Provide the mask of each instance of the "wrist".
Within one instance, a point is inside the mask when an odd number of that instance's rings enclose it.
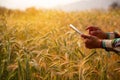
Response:
[[[99,40],[98,44],[98,48],[102,48],[102,40]]]
[[[108,33],[104,33],[104,35],[103,39],[108,39]]]

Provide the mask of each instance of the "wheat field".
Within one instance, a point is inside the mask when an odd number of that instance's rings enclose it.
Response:
[[[10,10],[2,8],[0,10],[0,80],[120,80],[120,56],[119,56],[113,52],[106,52],[105,50],[99,49],[88,49],[84,47],[84,44],[82,39],[79,34],[78,34],[71,29],[69,28],[69,24],[71,24],[75,25],[78,29],[87,34],[89,34],[85,30],[86,27],[92,25],[100,27],[103,31],[110,32],[115,31],[119,32],[120,30],[120,10],[111,10],[107,12],[105,11],[101,11],[97,10],[80,12],[67,12],[56,10],[37,10],[33,8],[30,8],[25,11],[14,10]]]

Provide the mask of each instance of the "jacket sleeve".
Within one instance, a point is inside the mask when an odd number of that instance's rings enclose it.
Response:
[[[107,39],[111,39],[120,38],[120,34],[117,33],[119,32],[109,32],[105,33],[107,34]]]
[[[113,51],[117,53],[119,56],[120,54],[120,38],[115,38],[117,39],[109,40],[102,40],[102,48],[103,48],[107,51]]]

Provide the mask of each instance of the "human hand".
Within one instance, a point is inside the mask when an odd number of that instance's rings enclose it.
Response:
[[[90,35],[93,36],[95,36],[101,39],[107,39],[107,34],[100,29],[100,28],[92,26],[90,26],[85,29],[88,30]]]
[[[98,38],[96,36],[86,35],[82,34],[81,36],[85,41],[84,42],[86,47],[90,49],[98,48],[102,48],[102,41]]]

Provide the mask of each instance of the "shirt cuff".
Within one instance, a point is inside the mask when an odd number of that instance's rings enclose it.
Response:
[[[112,44],[113,40],[102,40],[102,48],[106,49],[109,48],[113,48]]]
[[[110,32],[106,33],[107,35],[107,39],[114,39],[115,37],[115,32]]]

